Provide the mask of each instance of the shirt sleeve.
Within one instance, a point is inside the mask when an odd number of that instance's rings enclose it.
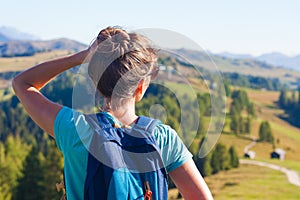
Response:
[[[89,144],[91,139],[92,131],[91,127],[87,123],[83,114],[79,112],[67,107],[63,107],[59,112],[56,117],[54,125],[54,133],[56,142],[59,149],[61,151],[64,153],[70,149],[74,149],[79,148],[82,146],[88,147]]]
[[[161,124],[162,125],[158,125],[154,133],[161,151],[163,161],[167,172],[170,172],[176,169],[182,165],[188,160],[192,158],[192,155],[179,137],[175,130],[173,129],[169,126]]]

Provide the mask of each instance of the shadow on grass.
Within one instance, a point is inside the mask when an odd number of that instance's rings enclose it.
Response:
[[[278,109],[278,106],[273,104],[267,104],[263,106],[267,107],[265,108],[274,109]]]
[[[222,188],[224,189],[226,187],[230,187],[235,186],[240,184],[236,182],[226,182],[223,186]]]
[[[281,114],[277,115],[278,119],[279,117],[280,119],[285,121],[291,125],[296,127],[299,128],[300,128],[300,125],[298,124],[294,121],[290,119],[290,117],[286,114]]]

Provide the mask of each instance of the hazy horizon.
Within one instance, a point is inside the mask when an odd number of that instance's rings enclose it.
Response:
[[[51,39],[65,37],[87,44],[97,35],[98,31],[110,25],[118,25],[130,30],[149,28],[161,28],[173,31],[184,35],[192,40],[205,49],[214,53],[227,52],[238,54],[250,54],[254,56],[260,55],[265,53],[278,52],[291,56],[300,54],[300,47],[299,42],[300,29],[298,20],[300,17],[300,2],[295,0],[279,1],[272,1],[268,0],[262,1],[255,0],[250,2],[243,2],[234,0],[230,0],[225,2],[215,1],[189,1],[185,2],[173,1],[162,1],[154,0],[150,2],[143,2],[142,5],[136,1],[130,3],[122,1],[105,2],[105,4],[99,1],[93,0],[83,1],[61,1],[55,0],[51,1],[41,2],[34,0],[29,0],[25,2],[14,0],[2,2],[2,10],[0,20],[0,26],[8,26],[13,27],[23,32],[32,34],[45,39]]]

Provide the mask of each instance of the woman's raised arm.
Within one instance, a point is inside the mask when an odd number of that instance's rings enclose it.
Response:
[[[54,137],[54,122],[57,114],[62,107],[62,106],[49,100],[38,91],[43,87],[56,76],[61,73],[75,66],[82,64],[90,52],[90,49],[94,49],[97,44],[94,41],[93,47],[71,55],[52,60],[42,63],[30,68],[16,76],[13,80],[12,85],[16,95],[19,99],[30,116],[39,126],[53,137]]]

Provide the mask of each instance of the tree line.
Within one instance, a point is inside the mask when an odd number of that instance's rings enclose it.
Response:
[[[255,111],[254,104],[249,100],[247,92],[242,90],[236,90],[231,93],[232,102],[230,106],[229,117],[230,115],[230,127],[231,131],[235,134],[250,134],[252,125],[251,124],[252,120],[256,117],[256,113]],[[268,142],[274,145],[274,138],[270,124],[268,121],[262,121],[259,128],[259,139],[258,141],[264,142]]]
[[[242,90],[234,90],[231,95],[232,101],[230,106],[230,110],[229,112],[231,121],[230,124],[230,128],[233,133],[238,134],[249,134],[251,131],[251,122],[253,118],[254,118],[256,114],[255,113],[254,105],[251,101],[250,103],[248,96],[246,92]]]
[[[224,144],[218,142],[211,152],[207,153],[209,154],[202,158],[199,158],[197,154],[195,154],[198,151],[194,152],[194,161],[195,161],[197,167],[201,173],[202,177],[208,176],[214,174],[216,174],[221,171],[225,171],[229,170],[233,168],[238,168],[239,166],[239,161],[238,154],[234,146],[230,146],[228,150]],[[205,137],[203,137],[200,142],[197,146],[199,151],[199,146],[202,146],[203,142],[205,139]]]
[[[282,117],[284,118],[292,124],[298,127],[300,127],[300,88],[299,86],[298,91],[288,91],[287,89],[281,90],[279,98],[277,104],[278,102],[279,107],[283,109],[284,110],[287,117]]]
[[[224,78],[229,84],[234,86],[245,87],[255,89],[261,89],[263,88],[267,90],[274,91],[279,91],[286,87],[286,85],[282,84],[278,78],[267,78],[256,76],[248,75],[244,75],[237,73],[223,73]]]
[[[61,153],[58,151],[54,140],[49,138],[48,134],[43,132],[30,118],[19,101],[17,97],[12,94],[10,90],[5,90],[3,99],[0,105],[0,172],[0,200],[19,199],[59,199],[61,195],[55,190],[55,185],[62,178],[63,160]],[[71,73],[66,73],[43,89],[47,97],[68,106],[72,106],[72,86],[73,86]]]

